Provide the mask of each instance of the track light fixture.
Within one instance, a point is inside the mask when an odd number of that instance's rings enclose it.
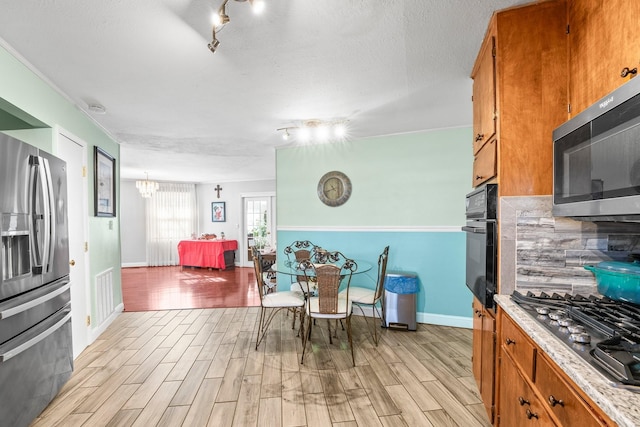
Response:
[[[226,7],[229,0],[223,0],[222,4],[218,10],[218,12],[214,14],[212,21],[213,21],[213,34],[212,41],[208,45],[209,50],[213,53],[215,53],[217,48],[220,44],[220,42],[216,37],[216,30],[220,31],[226,24],[230,22],[230,18],[227,14]],[[261,13],[265,8],[265,4],[264,0],[248,0],[254,12],[257,14]],[[234,0],[237,2],[245,2],[246,0]]]
[[[286,141],[293,139],[300,143],[319,143],[343,141],[348,137],[347,132],[347,128],[348,120],[323,121],[314,119],[303,121],[298,124],[277,129],[278,132],[282,131],[282,138]]]

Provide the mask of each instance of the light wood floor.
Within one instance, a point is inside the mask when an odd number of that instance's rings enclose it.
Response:
[[[312,338],[313,350],[306,355],[304,365],[300,365],[301,343],[291,325],[291,318],[283,313],[271,326],[269,335],[256,352],[255,331],[259,307],[179,310],[123,313],[76,361],[74,374],[59,395],[32,425],[37,426],[329,426],[489,426],[471,372],[471,330],[420,324],[417,332],[383,330],[379,347],[374,347],[362,317],[353,316],[356,368],[352,367],[345,331],[339,330],[333,345],[328,344],[326,323],[314,326]]]

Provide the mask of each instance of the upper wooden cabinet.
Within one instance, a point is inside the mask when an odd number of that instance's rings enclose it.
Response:
[[[568,119],[567,72],[567,0],[549,0],[495,12],[491,20],[473,69],[474,152],[476,156],[472,183],[476,186],[490,179],[498,183],[500,195],[546,195],[552,193],[552,130]],[[489,178],[483,173],[479,173],[477,161],[485,143],[491,140],[491,133],[495,133],[497,155],[495,176]]]
[[[473,90],[473,125],[474,133],[473,152],[475,156],[483,145],[495,135],[496,127],[496,102],[495,79],[495,39],[489,36],[482,45],[478,58],[471,77],[474,81]]]
[[[574,116],[630,79],[640,71],[640,38],[638,34],[638,20],[640,16],[640,1],[608,0],[569,0],[569,40],[570,52],[569,75],[571,116]],[[624,69],[637,72],[625,72],[622,77]]]

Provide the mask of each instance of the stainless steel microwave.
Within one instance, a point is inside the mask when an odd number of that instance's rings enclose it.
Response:
[[[553,214],[587,221],[640,221],[640,78],[634,78],[554,130],[553,135]]]

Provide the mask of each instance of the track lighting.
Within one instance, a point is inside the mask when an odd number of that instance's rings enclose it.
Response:
[[[230,22],[230,18],[227,14],[226,7],[229,0],[224,0],[218,11],[213,17],[213,34],[212,41],[208,45],[209,50],[213,53],[215,53],[217,48],[220,44],[219,40],[216,37],[216,30],[220,31],[226,24]],[[248,0],[255,14],[259,14],[264,10],[265,6],[264,0]],[[234,0],[237,2],[244,2],[247,0]]]
[[[213,53],[217,52],[216,51],[216,50],[220,44],[219,40],[216,37],[215,28],[213,29],[212,40],[208,45],[209,50]]]
[[[282,136],[283,140],[287,141],[292,138],[296,141],[302,143],[320,143],[342,141],[347,138],[347,120],[326,121],[316,120],[307,120],[295,125],[279,128],[276,131],[283,131]]]

